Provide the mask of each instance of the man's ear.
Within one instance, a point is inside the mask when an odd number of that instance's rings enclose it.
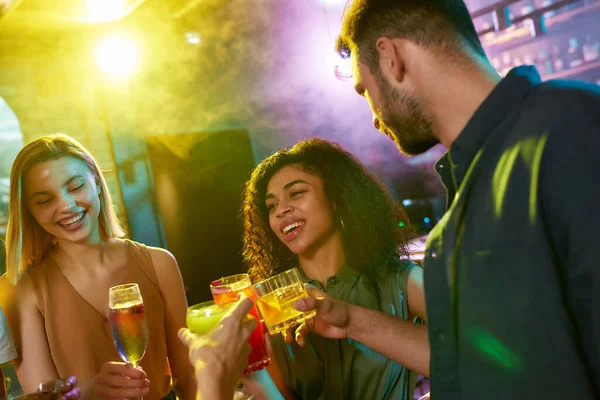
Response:
[[[404,81],[405,71],[405,66],[403,53],[399,44],[402,39],[393,39],[383,36],[376,41],[376,47],[379,54],[379,62],[382,73],[389,78],[393,77],[398,82]]]

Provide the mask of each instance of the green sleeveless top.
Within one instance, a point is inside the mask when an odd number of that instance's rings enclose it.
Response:
[[[278,363],[287,385],[299,398],[309,400],[335,400],[339,399],[362,400],[410,400],[415,385],[409,385],[410,376],[406,368],[352,339],[327,339],[311,332],[307,337],[305,348],[295,344],[287,345],[280,335],[270,337],[274,355]],[[365,277],[346,265],[334,276],[327,279],[327,287],[323,287],[318,281],[310,280],[299,267],[303,280],[326,292],[330,297],[370,309],[378,310],[408,320],[407,282],[412,269],[419,266],[411,261],[396,261],[392,272],[382,278],[379,286],[381,292],[380,303],[372,290],[367,286]]]

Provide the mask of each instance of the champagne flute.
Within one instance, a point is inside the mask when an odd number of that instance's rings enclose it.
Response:
[[[146,351],[148,342],[148,329],[145,315],[143,299],[139,287],[137,283],[130,283],[111,287],[109,290],[109,312],[113,338],[117,350],[120,356],[123,361],[132,365],[137,368]]]

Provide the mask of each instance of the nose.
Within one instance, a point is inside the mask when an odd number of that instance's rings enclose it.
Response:
[[[76,205],[76,202],[74,197],[68,194],[63,194],[59,196],[59,208],[60,212],[67,213],[71,213],[74,209]]]
[[[289,203],[285,202],[280,202],[277,208],[277,215],[280,216],[284,216],[292,212],[293,210],[293,208]]]
[[[378,118],[374,113],[373,115],[373,125],[375,129],[379,131],[380,129],[380,122]]]

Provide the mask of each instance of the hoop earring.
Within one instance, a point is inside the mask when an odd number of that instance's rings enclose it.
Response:
[[[340,224],[342,228],[343,231],[347,230],[346,229],[344,222],[342,218],[340,218]]]

